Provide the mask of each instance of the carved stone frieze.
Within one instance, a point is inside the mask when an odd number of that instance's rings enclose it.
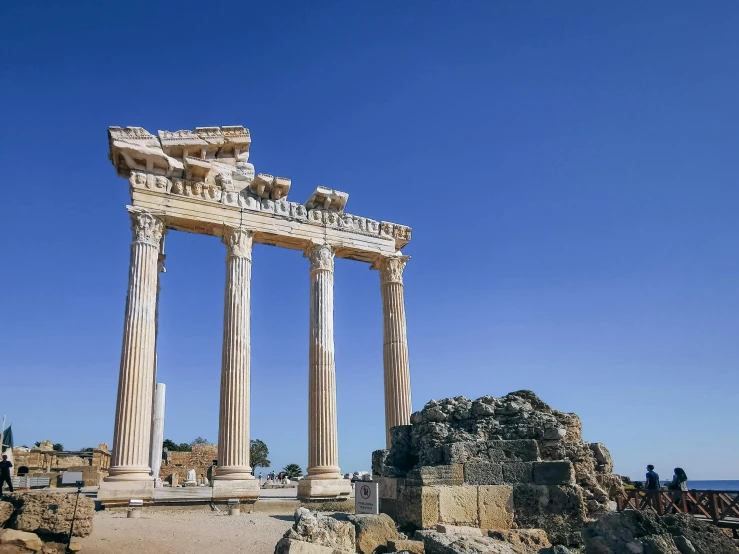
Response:
[[[380,272],[381,284],[392,283],[403,283],[403,272],[407,262],[410,258],[410,256],[387,256],[379,259],[369,268]]]
[[[225,225],[223,229],[222,241],[227,246],[227,259],[231,257],[248,258],[251,262],[251,257],[253,242],[253,232],[242,228],[237,228]]]
[[[165,232],[165,226],[161,218],[152,213],[138,208],[128,207],[129,214],[131,219],[132,242],[149,245],[159,249],[161,243],[162,237]]]
[[[309,258],[311,265],[311,273],[318,271],[329,271],[333,272],[334,268],[334,260],[335,254],[333,248],[327,244],[314,244],[306,250],[305,257]]]

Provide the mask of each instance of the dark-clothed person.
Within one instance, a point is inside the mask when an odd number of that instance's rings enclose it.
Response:
[[[659,476],[654,470],[654,466],[650,464],[647,466],[646,481],[646,490],[660,490],[661,486]]]
[[[8,456],[3,454],[0,464],[0,492],[3,486],[7,483],[10,492],[14,491],[11,479],[11,468],[13,467],[12,463],[8,460]]]

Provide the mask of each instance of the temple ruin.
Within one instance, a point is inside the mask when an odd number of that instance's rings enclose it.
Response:
[[[409,257],[400,252],[411,240],[410,227],[346,213],[347,193],[319,186],[304,203],[288,201],[291,179],[256,172],[249,161],[250,131],[242,126],[200,127],[192,131],[159,131],[156,136],[139,127],[109,127],[110,159],[118,174],[130,182],[131,204],[128,208],[133,234],[130,259],[129,280],[110,473],[100,486],[99,499],[152,498],[154,487],[151,464],[152,409],[156,378],[156,336],[159,277],[164,265],[163,238],[170,229],[220,237],[226,247],[226,274],[218,448],[212,498],[256,499],[259,487],[251,472],[249,456],[250,354],[250,289],[253,243],[267,244],[301,251],[306,258],[310,283],[309,400],[309,444],[307,477],[300,481],[298,494],[302,499],[348,497],[351,485],[339,475],[337,436],[333,314],[334,257],[346,258],[371,264],[369,268],[379,270],[384,320],[383,355],[387,444],[390,448],[390,428],[411,422],[410,382],[402,274]]]

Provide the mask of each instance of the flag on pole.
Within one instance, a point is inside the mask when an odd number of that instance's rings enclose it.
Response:
[[[3,454],[7,450],[13,448],[13,442],[12,425],[2,432],[2,450]]]

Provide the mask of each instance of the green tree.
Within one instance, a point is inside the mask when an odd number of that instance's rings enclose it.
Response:
[[[34,443],[35,445],[35,447],[39,447],[41,446],[41,442],[39,441],[38,441]]]
[[[169,451],[174,452],[187,451],[191,451],[191,447],[189,444],[185,443],[178,444],[173,441],[169,439],[165,439],[163,442],[163,448]]]
[[[264,442],[258,439],[250,440],[250,462],[255,473],[257,467],[270,467],[270,462],[267,457],[269,454],[268,448]]]
[[[64,451],[64,449],[63,444],[59,443],[55,443],[52,448],[53,448],[54,451],[60,452]]]
[[[289,479],[293,480],[299,478],[297,477],[302,477],[303,473],[302,468],[298,464],[292,463],[287,465],[283,468],[283,472],[286,474]]]
[[[199,436],[194,439],[190,445],[190,446],[201,445],[205,445],[210,444],[208,440],[200,436]]]

